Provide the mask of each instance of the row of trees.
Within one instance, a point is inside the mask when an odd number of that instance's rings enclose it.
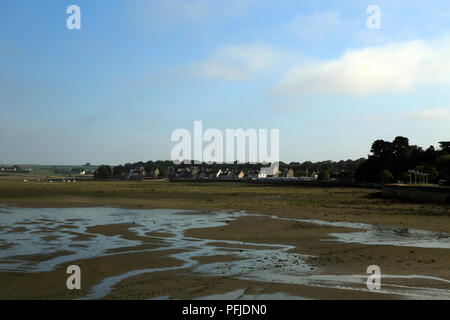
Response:
[[[286,163],[281,161],[279,164],[279,169],[282,173],[286,169],[293,169],[295,176],[299,177],[306,176],[310,176],[315,172],[319,172],[324,179],[334,172],[345,172],[349,174],[353,172],[366,160],[362,158],[357,160],[349,160],[336,162],[330,161],[313,162],[309,161],[301,163],[297,162]],[[144,162],[129,163],[113,167],[109,166],[100,166],[94,175],[98,179],[118,178],[127,175],[133,169],[143,167],[147,173],[158,167],[161,176],[165,176],[169,167],[176,167],[172,161],[150,161]],[[205,164],[196,164],[193,162],[179,164],[176,168],[182,168],[195,166],[200,167],[206,167],[212,169],[220,169],[224,170],[228,169],[237,172],[243,171],[245,173],[259,171],[261,167],[267,166],[267,164],[252,164],[248,163],[242,164],[238,163],[228,164]]]
[[[104,165],[100,166],[94,174],[94,178],[98,179],[102,179],[119,178],[125,176],[133,169],[139,168],[143,167],[146,172],[150,172],[156,168],[158,168],[160,172],[159,175],[161,176],[165,176],[167,170],[170,166],[174,166],[173,161],[160,161],[152,162],[154,161],[149,161],[145,163],[143,162],[129,163],[112,167],[108,165]]]
[[[368,159],[349,160],[336,162],[330,161],[313,162],[309,161],[303,162],[279,163],[279,168],[282,173],[286,169],[294,169],[294,175],[298,177],[309,176],[314,172],[319,172],[319,180],[326,180],[330,177],[344,178],[364,182],[388,183],[400,181],[405,182],[409,181],[409,169],[429,174],[429,183],[436,183],[442,180],[450,181],[450,142],[441,142],[438,150],[431,146],[425,150],[415,145],[409,145],[409,138],[398,136],[391,142],[377,139],[372,145]],[[168,168],[176,165],[171,161],[149,161],[145,162],[129,163],[113,167],[107,166],[100,166],[95,174],[96,178],[102,179],[122,177],[129,173],[132,169],[143,167],[148,173],[158,167],[161,176],[165,176]],[[246,173],[258,171],[263,165],[259,164],[240,163],[226,164],[196,164],[191,162],[181,164],[176,167],[206,167],[214,169],[228,169],[237,172],[242,171]]]
[[[432,145],[425,150],[420,147],[413,145],[409,145],[409,138],[398,136],[391,142],[382,140],[378,140],[373,143],[371,149],[371,155],[369,155],[368,160],[361,164],[356,171],[356,179],[363,182],[381,182],[385,183],[398,181],[407,182],[411,179],[409,171],[413,170],[428,174],[430,183],[436,183],[442,180],[450,181],[450,142],[440,142],[440,147],[437,151]]]

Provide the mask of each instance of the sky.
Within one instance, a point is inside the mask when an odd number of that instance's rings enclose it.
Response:
[[[55,1],[1,0],[0,5],[0,164],[117,164],[129,162],[170,159],[172,149],[176,143],[171,141],[171,133],[180,127],[193,131],[194,121],[202,120],[204,129],[280,129],[280,159],[285,162],[357,159],[368,155],[373,141],[379,139],[392,140],[397,136],[407,136],[412,144],[427,147],[450,138],[450,2],[443,0],[366,0],[312,1],[256,0],[168,0],[164,1],[88,0]],[[69,30],[65,24],[70,15],[65,11],[72,4],[81,8],[81,30]],[[372,5],[379,6],[380,12],[380,29],[368,29],[367,22],[373,13],[366,10]]]

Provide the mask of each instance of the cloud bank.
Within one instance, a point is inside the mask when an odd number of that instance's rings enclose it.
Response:
[[[383,46],[349,50],[336,59],[327,61],[320,61],[297,66],[288,71],[275,88],[278,93],[284,95],[311,94],[350,95],[357,95],[361,96],[388,93],[408,92],[422,86],[433,85],[450,85],[450,38],[436,41],[426,41],[418,40],[388,44]]]

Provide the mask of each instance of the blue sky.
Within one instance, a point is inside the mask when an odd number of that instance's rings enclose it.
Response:
[[[0,163],[77,164],[88,162],[114,164],[144,160],[169,159],[174,143],[170,141],[171,132],[179,127],[192,130],[194,120],[202,120],[204,128],[280,129],[280,156],[282,161],[337,160],[367,156],[372,142],[377,139],[393,140],[398,134],[409,137],[411,143],[426,147],[450,138],[450,4],[446,1],[361,0],[321,1],[218,0],[162,1],[89,0],[49,1],[3,0],[0,4]],[[81,7],[82,30],[68,30],[66,8],[73,3]],[[381,30],[368,30],[366,8],[377,4],[381,10]]]

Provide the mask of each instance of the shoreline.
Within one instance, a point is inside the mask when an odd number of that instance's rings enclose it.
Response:
[[[184,236],[202,239],[212,239],[222,241],[237,239],[243,243],[252,244],[278,245],[283,244],[293,246],[289,252],[311,255],[312,275],[317,267],[320,274],[328,274],[345,276],[365,273],[361,266],[367,266],[376,261],[382,261],[387,267],[382,269],[392,275],[426,274],[426,265],[432,264],[433,277],[450,278],[450,273],[446,267],[450,262],[450,257],[447,249],[440,249],[352,244],[341,243],[334,241],[330,234],[339,232],[346,233],[349,229],[295,222],[254,215],[240,218],[230,222],[225,226],[196,229],[189,229]],[[200,298],[204,296],[222,294],[237,289],[245,283],[249,286],[245,292],[251,293],[263,286],[265,292],[272,292],[277,287],[277,291],[306,298],[357,299],[362,297],[359,289],[331,288],[320,290],[320,292],[329,291],[321,296],[315,296],[313,286],[297,285],[297,291],[294,290],[295,286],[284,283],[252,281],[233,277],[217,278],[205,275],[201,276],[189,273],[190,268],[181,268],[177,273],[180,278],[178,284],[185,288],[186,283],[216,281],[216,287],[206,289],[199,297],[197,293],[172,294],[174,298]],[[110,250],[112,255],[69,262],[80,264],[84,270],[97,266],[98,270],[88,272],[97,276],[88,280],[88,289],[78,293],[76,297],[85,297],[95,285],[108,276],[103,269],[108,266],[110,276],[116,276],[139,268],[140,255],[146,262],[149,257],[158,263],[151,268],[162,266],[180,266],[181,261],[169,259],[171,251],[160,251],[156,254],[147,252],[131,252],[120,250]],[[0,279],[6,283],[11,278],[20,283],[25,280],[38,291],[47,290],[38,286],[45,279],[46,284],[61,282],[65,263],[53,271],[36,273],[0,272]],[[124,299],[134,295],[128,291],[131,287],[140,292],[149,286],[148,277],[152,277],[153,272],[145,273],[127,278],[115,285],[105,298]],[[89,227],[89,232],[112,236],[118,235],[130,239],[140,239],[130,228],[134,226],[127,224],[110,224]],[[51,291],[45,295],[31,295],[25,288],[15,287],[14,291],[22,298],[41,299],[70,299],[75,298],[61,286],[59,290]],[[206,257],[195,257],[200,266],[216,262],[231,262],[236,260],[230,247],[230,254]],[[367,299],[388,298],[399,299],[398,295],[375,293],[368,293]],[[407,267],[402,261],[396,260],[400,256],[409,256],[412,260],[407,262],[423,262]],[[5,287],[0,292],[1,299],[11,299],[10,288]],[[399,285],[409,285],[411,280],[401,279],[394,282]],[[147,293],[146,298],[157,298],[155,288]],[[158,272],[163,280],[173,271]],[[168,283],[164,290],[173,291],[174,283]],[[446,288],[441,283],[433,284],[434,288]],[[168,236],[162,233],[149,236]],[[422,282],[413,281],[414,286]],[[129,248],[139,250],[139,247]],[[286,291],[281,288],[291,288]],[[329,238],[329,242],[322,241]]]
[[[234,212],[245,211],[250,215],[231,221],[224,226],[187,230],[186,237],[219,241],[237,240],[250,244],[256,243],[293,246],[290,253],[311,255],[308,262],[314,269],[312,273],[339,275],[364,274],[368,265],[380,263],[384,273],[395,275],[421,275],[449,279],[450,251],[446,249],[423,248],[402,246],[347,243],[337,241],[331,234],[355,232],[356,231],[331,225],[317,225],[295,221],[295,219],[372,224],[425,230],[450,234],[448,207],[425,204],[409,204],[370,198],[370,191],[357,189],[319,190],[283,188],[274,193],[270,187],[245,189],[243,195],[231,184],[226,188],[193,186],[193,189],[174,184],[159,183],[159,188],[153,183],[141,185],[133,183],[125,184],[129,189],[140,188],[138,196],[111,197],[106,191],[104,196],[74,196],[68,192],[58,195],[35,197],[0,198],[0,211],[9,207],[26,208],[82,208],[103,207],[137,209],[168,209],[197,210],[196,214],[205,214],[221,211]],[[306,285],[252,281],[233,277],[205,277],[194,273],[189,269],[184,269],[138,275],[125,279],[113,287],[105,299],[154,298],[166,296],[189,299],[227,293],[245,288],[245,294],[284,293],[303,298],[326,299],[399,299],[398,295],[363,292],[343,289],[321,288]],[[0,272],[0,282],[9,284],[0,291],[0,299],[20,298],[43,299],[71,299],[87,295],[88,290],[81,293],[68,293],[64,286],[66,275],[62,265],[58,270],[35,274],[11,272]],[[99,276],[87,278],[87,284],[90,289],[106,277],[119,275],[142,266],[177,266],[181,261],[169,259],[170,253],[138,253],[143,249],[155,247],[142,245],[127,250],[138,250],[134,253],[125,253],[121,250],[111,250],[111,256],[75,261],[90,269],[89,273]],[[144,240],[130,230],[131,225],[101,224],[90,229],[90,233]],[[401,278],[388,280],[391,284],[413,286],[430,286],[446,290],[449,285],[422,279]],[[230,263],[235,259],[235,249],[229,248],[229,254],[197,258],[199,266],[215,262]],[[149,233],[146,237],[163,238],[174,236],[167,233]],[[233,201],[224,201],[221,192],[227,197],[234,195]],[[150,265],[145,256],[156,264]],[[284,219],[272,219],[273,215]],[[170,275],[176,275],[177,282]]]

